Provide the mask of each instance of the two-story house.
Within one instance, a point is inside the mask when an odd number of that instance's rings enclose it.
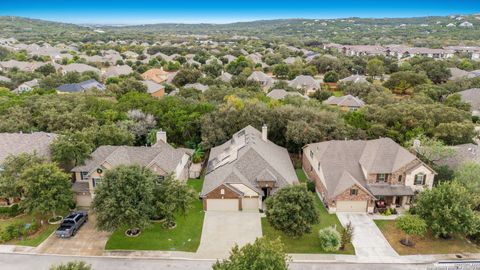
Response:
[[[174,148],[167,143],[167,137],[165,131],[159,131],[157,134],[157,143],[150,147],[120,146],[101,146],[92,153],[90,159],[86,161],[84,165],[75,167],[71,170],[75,175],[75,181],[73,185],[73,189],[76,194],[77,205],[86,207],[90,205],[93,198],[95,189],[101,182],[105,171],[120,165],[139,165],[151,169],[161,179],[168,175],[173,174],[174,178],[181,181],[186,181],[188,178],[189,169],[192,150],[183,148]]]
[[[374,212],[375,208],[394,207],[402,207],[408,209],[412,198],[417,192],[432,188],[435,172],[410,152],[389,138],[382,138],[368,141],[359,140],[329,141],[304,145],[302,162],[304,170],[315,183],[318,192],[331,213],[336,212]]]

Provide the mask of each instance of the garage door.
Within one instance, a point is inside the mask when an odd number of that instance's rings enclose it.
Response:
[[[366,212],[367,208],[367,201],[338,201],[336,205],[337,206],[336,209],[337,212]]]
[[[77,206],[82,207],[89,207],[91,205],[92,199],[90,194],[77,194],[76,198],[76,202]]]
[[[238,211],[239,209],[239,200],[237,199],[207,199],[207,211]]]
[[[258,211],[259,209],[259,199],[257,198],[243,198],[242,203],[242,210],[245,211]]]

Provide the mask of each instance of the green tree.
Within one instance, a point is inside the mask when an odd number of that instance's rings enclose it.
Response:
[[[44,163],[34,165],[25,170],[20,177],[21,185],[23,192],[23,199],[21,202],[22,207],[28,212],[37,212],[43,214],[51,212],[53,217],[56,217],[56,212],[68,210],[73,205],[73,193],[71,189],[71,183],[69,175],[61,171],[55,163]]]
[[[196,192],[184,182],[174,179],[172,175],[168,175],[155,186],[154,196],[155,212],[156,217],[160,219],[165,219],[164,225],[168,228],[175,226],[175,213],[185,214],[192,205],[192,204],[197,198]]]
[[[398,217],[395,221],[396,227],[401,230],[405,233],[405,239],[402,240],[402,243],[408,246],[412,245],[414,243],[411,243],[410,236],[415,235],[422,235],[426,232],[427,228],[427,224],[426,223],[423,219],[416,215],[412,215],[409,214]]]
[[[50,270],[92,270],[91,266],[82,261],[72,261],[74,262],[69,262],[65,264],[55,265],[50,267]]]
[[[335,228],[331,227],[326,227],[328,228],[321,229],[318,234],[320,242],[320,245],[324,251],[329,252],[333,252],[338,250],[341,246],[341,236],[340,234]]]
[[[473,210],[475,201],[473,197],[465,187],[456,181],[442,183],[430,190],[424,191],[417,195],[416,200],[416,204],[413,211],[425,221],[436,237],[448,238],[455,234],[470,234],[475,232],[477,228],[478,220],[477,214]]]
[[[246,269],[253,270],[288,270],[288,265],[287,263],[290,259],[284,251],[282,243],[278,240],[271,241],[265,238],[257,238],[253,244],[248,244],[241,248],[236,245],[233,247],[228,259],[221,261],[217,261],[213,266],[213,270],[242,270]]]
[[[289,69],[288,65],[284,64],[285,63],[281,63],[276,65],[273,67],[273,75],[274,75],[278,78],[285,78],[287,77],[289,73]]]
[[[378,76],[382,76],[384,73],[384,62],[381,60],[377,58],[372,58],[374,59],[369,60],[367,64],[366,70],[368,75],[374,78]]]
[[[298,237],[311,231],[311,226],[319,222],[319,216],[316,208],[314,195],[308,191],[306,185],[295,185],[282,188],[277,191],[274,196],[267,198],[266,203],[266,216],[268,221],[272,226],[288,235]]]
[[[47,76],[51,74],[56,73],[56,71],[55,67],[51,64],[48,64],[41,66],[35,70],[35,71],[40,73],[45,76]]]
[[[339,75],[334,71],[328,71],[324,76],[324,82],[329,83],[336,83],[339,79]]]
[[[0,172],[0,197],[8,199],[7,203],[10,204],[12,199],[21,197],[23,193],[20,178],[24,171],[30,167],[36,165],[43,163],[45,160],[35,154],[23,153],[16,156],[12,155],[7,156],[4,161],[1,165],[2,169]]]
[[[180,69],[171,82],[178,87],[179,87],[183,86],[187,84],[194,83],[201,77],[201,73],[199,70],[191,68],[182,68],[184,69]]]
[[[93,151],[95,146],[92,141],[90,137],[85,133],[78,131],[79,132],[70,133],[66,135],[61,135],[55,139],[55,141],[50,145],[51,149],[53,160],[65,167],[68,168],[80,165],[84,163],[86,159],[90,157],[91,152]]]
[[[454,179],[463,185],[474,197],[476,202],[475,205],[477,209],[480,204],[480,164],[473,162],[468,162],[463,164],[455,170],[454,175]]]
[[[354,232],[354,228],[351,222],[348,222],[346,226],[341,228],[341,242],[340,249],[343,250],[344,250],[347,244],[351,243],[353,236]]]
[[[118,167],[108,170],[103,175],[101,183],[96,187],[94,201],[93,199],[92,207],[97,216],[97,226],[100,230],[109,231],[113,231],[122,227],[126,227],[133,231],[147,227],[154,210],[154,196],[153,192],[158,177],[151,170],[137,166],[118,166]]]

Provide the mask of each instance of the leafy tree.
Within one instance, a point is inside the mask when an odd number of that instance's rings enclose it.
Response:
[[[96,127],[91,127],[83,130],[86,134],[91,140],[93,144],[96,148],[102,145],[112,145],[116,146],[125,145],[133,145],[135,138],[133,134],[125,127],[114,124],[109,124]]]
[[[276,65],[275,65],[273,69],[273,75],[274,75],[278,78],[285,78],[287,77],[289,73],[289,69],[288,65],[284,64],[285,63],[281,63]]]
[[[23,153],[15,156],[11,155],[7,156],[4,161],[2,165],[2,169],[0,172],[0,197],[8,199],[7,203],[10,204],[10,199],[15,198],[21,197],[23,193],[20,178],[24,171],[34,165],[42,164],[45,160],[34,153],[32,154],[27,153]]]
[[[406,236],[402,241],[405,245],[409,246],[413,244],[410,240],[410,236],[415,235],[422,235],[426,232],[427,228],[427,225],[425,221],[418,216],[416,215],[412,215],[409,214],[398,217],[395,221],[396,227],[404,232]]]
[[[318,222],[319,216],[315,206],[315,199],[313,194],[308,191],[305,185],[296,185],[292,186],[289,186],[279,189],[274,196],[267,198],[266,203],[266,216],[269,223],[275,228],[282,231],[288,235],[298,237],[306,233],[310,232],[312,226]]]
[[[476,232],[478,220],[477,214],[473,211],[475,199],[466,188],[456,181],[442,183],[430,190],[424,191],[417,195],[416,200],[416,204],[414,208],[414,212],[425,221],[436,237],[448,238],[455,234],[468,234]]]
[[[344,250],[347,244],[351,243],[353,236],[354,232],[354,228],[351,222],[348,222],[346,226],[341,228],[341,242],[340,249],[343,250]]]
[[[69,262],[65,264],[55,265],[51,267],[50,266],[50,270],[92,270],[91,266],[82,261],[72,261],[74,262]]]
[[[238,58],[233,61],[230,62],[226,67],[227,72],[228,72],[233,75],[239,75],[247,68],[251,68],[253,67],[253,63],[245,58],[244,56],[239,56]]]
[[[213,61],[210,63],[202,66],[201,70],[206,74],[214,78],[216,78],[222,74],[222,72],[223,66],[216,62],[217,61]]]
[[[473,162],[466,162],[456,169],[454,173],[454,179],[463,185],[474,197],[476,201],[476,205],[477,209],[480,204],[480,164]]]
[[[324,251],[331,252],[338,251],[341,246],[342,243],[340,234],[335,228],[331,227],[326,227],[328,228],[321,229],[318,234],[319,235],[320,245]]]
[[[95,146],[92,141],[88,134],[79,131],[65,135],[61,135],[55,139],[55,140],[50,146],[52,154],[53,160],[61,164],[67,168],[77,166],[84,163],[87,158],[89,158]]]
[[[107,85],[107,90],[110,92],[114,93],[118,97],[130,92],[135,92],[146,93],[147,91],[147,87],[140,81],[136,80],[136,79],[131,77],[127,77],[127,78],[120,79],[119,83],[112,83]]]
[[[35,71],[40,73],[44,76],[47,76],[51,74],[56,73],[56,69],[55,68],[52,64],[46,64],[36,69]]]
[[[374,78],[378,76],[382,76],[384,73],[384,62],[381,60],[377,58],[372,58],[374,59],[369,60],[367,64],[366,70],[368,75]]]
[[[345,94],[349,94],[357,97],[364,98],[371,93],[376,93],[381,92],[385,90],[386,89],[382,87],[374,84],[368,83],[357,83],[349,82],[343,83],[339,83],[339,89]]]
[[[444,102],[445,105],[456,108],[462,110],[466,111],[470,111],[470,109],[471,105],[469,103],[462,101],[462,99],[460,95],[458,94],[452,94],[447,97]]]
[[[324,82],[329,83],[336,83],[339,79],[339,75],[334,71],[328,71],[324,76]]]
[[[199,70],[191,68],[184,68],[179,70],[172,81],[172,83],[178,87],[179,87],[183,86],[187,84],[194,83],[201,77],[201,73]]]
[[[289,261],[289,257],[284,251],[282,243],[278,240],[271,241],[265,238],[257,238],[253,244],[248,244],[241,248],[236,245],[233,247],[228,259],[221,261],[217,261],[213,266],[213,270],[242,270],[246,269],[255,270],[287,270],[288,268],[287,262]]]
[[[164,225],[168,228],[175,225],[175,213],[185,214],[197,197],[195,191],[185,183],[175,179],[170,175],[163,180],[162,180],[156,185],[154,193],[155,199],[154,197],[155,210],[157,218],[165,219]]]
[[[332,92],[328,91],[327,91],[318,90],[314,92],[313,95],[309,96],[312,98],[314,98],[320,101],[324,101],[327,100],[331,95],[332,97]]]
[[[56,212],[64,210],[68,210],[73,203],[73,194],[71,188],[70,176],[59,169],[55,163],[45,163],[41,164],[36,164],[24,170],[20,178],[24,198],[21,202],[22,207],[28,212],[38,212],[44,214],[51,212],[53,217],[56,217]]]
[[[100,230],[109,231],[113,231],[122,227],[126,227],[131,230],[142,229],[149,225],[150,219],[154,210],[154,196],[153,191],[158,177],[148,169],[137,166],[119,166],[105,172],[102,178],[102,182],[96,187],[95,195],[92,206],[97,216],[97,226]]]
[[[402,71],[393,73],[390,77],[383,85],[391,90],[395,93],[404,95],[413,93],[413,87],[419,85],[428,83],[428,78],[425,74],[408,71]]]

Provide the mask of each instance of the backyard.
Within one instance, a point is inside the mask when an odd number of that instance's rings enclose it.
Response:
[[[476,253],[480,252],[480,248],[476,245],[469,242],[464,238],[457,237],[447,240],[435,238],[429,231],[425,236],[421,237],[416,236],[411,238],[416,245],[412,247],[407,247],[401,244],[400,241],[405,236],[403,232],[397,229],[393,220],[375,220],[375,222],[393,248],[401,255],[430,254],[444,254],[467,253]]]
[[[195,252],[199,246],[203,223],[204,215],[203,208],[201,200],[197,200],[192,207],[185,215],[178,215],[176,219],[177,225],[174,229],[167,229],[163,228],[161,223],[153,222],[150,227],[146,229],[137,237],[126,237],[124,234],[125,229],[123,228],[114,232],[106,244],[106,250],[156,250],[179,251]],[[203,179],[190,179],[187,183],[199,193],[203,183]]]
[[[288,253],[329,253],[322,250],[319,243],[318,232],[320,229],[332,226],[339,230],[342,226],[335,214],[329,214],[318,196],[315,196],[315,201],[317,209],[319,213],[319,223],[313,226],[311,232],[302,236],[297,238],[291,237],[271,227],[266,218],[261,219],[263,235],[268,238],[273,239],[280,238],[285,247],[285,251]],[[345,249],[333,253],[346,254],[354,254],[354,249],[352,245],[348,244]],[[297,176],[301,182],[306,182],[308,180],[302,169],[296,169]]]

